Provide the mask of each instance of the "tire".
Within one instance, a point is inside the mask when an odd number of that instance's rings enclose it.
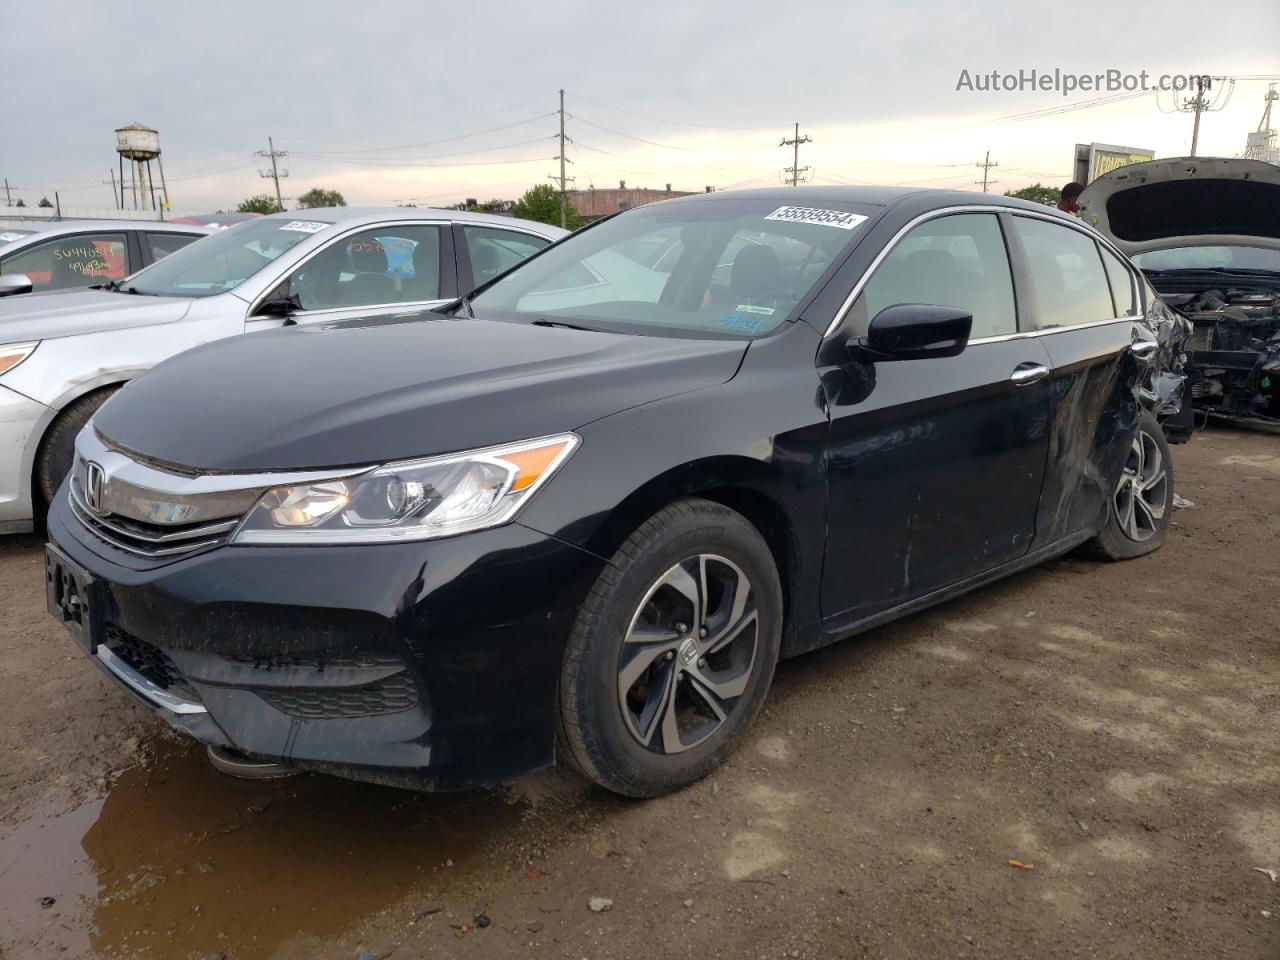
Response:
[[[51,504],[59,486],[71,468],[74,457],[74,443],[77,436],[98,409],[118,388],[113,386],[94,391],[79,398],[65,407],[46,433],[37,456],[35,473],[36,491],[43,499],[46,506]]]
[[[1090,544],[1094,552],[1111,560],[1126,560],[1152,553],[1162,545],[1167,535],[1174,494],[1174,471],[1169,446],[1157,418],[1148,411],[1140,416],[1129,453],[1109,500],[1107,522]]]
[[[759,532],[742,515],[711,501],[691,499],[674,503],[652,516],[620,547],[588,593],[569,636],[560,681],[558,755],[602,787],[629,797],[654,797],[685,787],[712,772],[736,749],[764,702],[778,657],[783,615],[782,589],[771,552]],[[705,621],[697,609],[707,607]]]

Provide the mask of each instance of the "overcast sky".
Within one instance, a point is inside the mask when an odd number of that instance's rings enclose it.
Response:
[[[971,165],[990,149],[996,190],[1070,179],[1073,144],[1094,141],[1153,148],[1160,157],[1186,154],[1193,118],[1171,110],[1175,97],[1151,95],[1021,122],[998,118],[1097,98],[1099,93],[956,91],[961,71],[1138,71],[1280,77],[1280,5],[1274,0],[1094,4],[966,2],[853,3],[848,0],[618,3],[545,0],[541,3],[350,0],[90,3],[0,2],[0,131],[0,173],[29,205],[58,189],[64,207],[109,207],[108,171],[116,166],[113,129],[135,121],[158,129],[175,213],[225,209],[272,186],[258,175],[268,135],[288,152],[286,198],[314,186],[337,188],[351,204],[450,203],[465,197],[512,197],[556,171],[557,89],[566,89],[570,169],[579,186],[721,187],[776,185],[791,153],[777,144],[796,120],[813,142],[800,151],[817,182],[875,182],[970,188],[981,172]],[[1240,79],[1224,109],[1203,117],[1200,154],[1239,155],[1261,115],[1267,81]]]

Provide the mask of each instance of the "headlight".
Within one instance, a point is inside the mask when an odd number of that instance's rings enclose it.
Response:
[[[0,346],[0,375],[14,368],[29,356],[38,345],[38,341],[26,343],[12,344]]]
[[[237,543],[262,544],[378,543],[443,537],[505,524],[570,455],[580,440],[576,435],[566,434],[519,443],[426,459],[390,464],[348,477],[273,488],[264,494],[244,519],[233,538]]]

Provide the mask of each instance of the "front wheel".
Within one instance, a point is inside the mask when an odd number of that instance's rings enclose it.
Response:
[[[778,656],[782,621],[782,590],[770,550],[758,531],[740,514],[708,500],[685,500],[664,508],[643,524],[618,550],[584,601],[567,645],[560,687],[560,755],[601,786],[627,796],[653,797],[681,788],[707,775],[733,752],[763,704]]]
[[[1091,542],[1097,552],[1111,559],[1131,559],[1151,553],[1161,546],[1167,534],[1174,493],[1174,472],[1169,447],[1161,427],[1153,414],[1144,411],[1139,420],[1125,462],[1112,493],[1106,525]]]

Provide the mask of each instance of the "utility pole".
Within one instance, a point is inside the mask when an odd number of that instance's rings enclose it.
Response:
[[[799,166],[798,157],[799,146],[803,143],[813,142],[808,135],[801,137],[799,133],[799,125],[796,121],[794,137],[790,139],[783,138],[780,142],[779,146],[793,146],[793,166],[784,169],[784,173],[790,174],[789,183],[794,187],[805,179],[801,175],[812,168],[808,166],[802,168]]]
[[[1189,155],[1193,157],[1197,154],[1199,133],[1202,113],[1220,110],[1227,105],[1234,87],[1234,80],[1226,77],[1215,78],[1205,75],[1194,76],[1195,96],[1186,99],[1176,108],[1183,112],[1191,112],[1193,116],[1193,129]],[[1213,96],[1208,96],[1208,91],[1212,88],[1214,79],[1226,81],[1225,87],[1221,85]]]
[[[11,206],[11,199],[9,186],[7,178],[5,178],[4,182],[6,201],[6,206]]]
[[[560,172],[558,177],[551,175],[549,179],[559,181],[560,195],[560,224],[562,229],[567,229],[567,205],[566,188],[567,182],[573,182],[575,178],[567,177],[566,172],[566,164],[573,162],[566,157],[566,142],[572,142],[570,138],[566,138],[565,129],[564,90],[560,88],[559,93],[559,158]]]
[[[272,137],[268,137],[269,151],[258,151],[255,155],[271,159],[271,171],[260,170],[260,177],[273,179],[278,206],[280,210],[284,210],[283,202],[279,180],[289,175],[287,170],[280,170],[277,165],[277,159],[288,155],[288,151],[275,151]]]
[[[980,181],[975,181],[975,184],[980,184],[984,193],[988,192],[989,184],[999,182],[989,179],[989,172],[990,168],[998,166],[998,162],[991,162],[989,149],[985,154],[984,161],[976,162],[974,166],[982,168],[983,172],[983,179]]]
[[[1185,103],[1186,107],[1193,112],[1193,130],[1189,155],[1193,158],[1196,154],[1201,117],[1201,113],[1206,109],[1207,105],[1204,97],[1203,82],[1203,77],[1198,75],[1195,77],[1196,95]]]
[[[120,209],[120,198],[117,192],[115,175],[115,171],[109,168],[109,172],[110,180],[100,182],[104,185],[108,184],[112,187],[113,202],[116,209]]]

